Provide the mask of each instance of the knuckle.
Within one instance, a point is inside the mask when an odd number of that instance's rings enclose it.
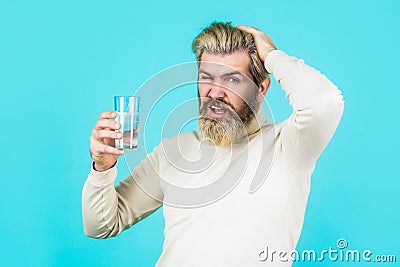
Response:
[[[91,150],[93,150],[93,152],[98,152],[99,151],[99,147],[97,142],[95,141],[91,143]]]
[[[107,118],[112,118],[113,117],[113,113],[115,112],[111,111],[106,111],[106,114]]]
[[[109,120],[107,119],[103,119],[102,122],[102,128],[110,127],[109,126]]]
[[[111,113],[110,111],[103,111],[101,114],[101,118],[109,118]]]
[[[112,132],[108,131],[104,130],[106,131],[102,131],[102,137],[105,138],[109,138],[113,137],[112,134]]]
[[[94,131],[93,135],[94,139],[98,140],[100,138],[99,133],[99,131]]]
[[[107,126],[107,119],[103,118],[99,120],[99,125],[102,129],[103,128]]]
[[[108,151],[107,146],[103,145],[102,147],[102,151],[103,153],[107,153]]]
[[[98,128],[102,126],[101,125],[102,119],[99,119],[96,123],[94,128]]]
[[[98,131],[97,134],[97,139],[104,138],[104,136],[103,131]]]

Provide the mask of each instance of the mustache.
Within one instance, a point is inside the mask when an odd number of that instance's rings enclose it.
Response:
[[[229,103],[227,103],[222,100],[215,99],[211,98],[204,98],[201,100],[201,104],[200,109],[202,110],[206,109],[211,106],[215,106],[214,107],[226,109],[232,112],[236,112],[234,107]]]

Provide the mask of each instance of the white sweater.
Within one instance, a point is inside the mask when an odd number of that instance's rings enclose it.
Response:
[[[117,171],[116,166],[104,172],[97,172],[92,168],[83,189],[82,202],[84,228],[86,235],[97,238],[105,238],[117,235],[156,210],[162,205],[165,223],[163,251],[156,265],[160,267],[169,266],[291,266],[291,261],[288,254],[295,248],[301,232],[310,186],[310,178],[317,159],[335,132],[343,112],[344,102],[340,91],[323,75],[303,62],[276,49],[270,53],[265,62],[265,67],[281,85],[294,111],[287,120],[276,124],[267,121],[258,113],[261,129],[250,134],[248,141],[235,144],[230,148],[209,146],[200,141],[196,132],[190,132],[165,140],[136,167],[131,175],[114,187]],[[281,250],[289,253],[278,256]],[[266,246],[269,254],[266,260]],[[200,144],[203,151],[199,152]]]

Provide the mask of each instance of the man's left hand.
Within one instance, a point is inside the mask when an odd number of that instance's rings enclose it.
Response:
[[[249,33],[253,36],[257,49],[258,54],[262,62],[263,62],[271,51],[276,50],[276,46],[274,44],[272,40],[268,35],[256,28],[251,27],[243,25],[240,25],[236,27],[238,28]]]

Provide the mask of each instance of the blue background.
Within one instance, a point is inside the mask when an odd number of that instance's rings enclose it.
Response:
[[[327,75],[342,91],[346,101],[343,119],[333,139],[320,158],[312,179],[312,186],[302,234],[298,246],[298,250],[336,248],[336,241],[341,237],[346,239],[350,249],[370,249],[376,254],[395,254],[400,262],[399,156],[400,142],[398,137],[399,73],[399,43],[400,7],[397,1],[214,1],[175,2],[171,1],[39,1],[1,0],[0,5],[0,77],[2,126],[1,131],[1,191],[0,250],[1,266],[153,266],[161,252],[163,239],[163,221],[161,209],[118,237],[105,240],[97,240],[86,237],[83,232],[81,212],[81,191],[90,167],[89,140],[91,130],[101,111],[112,109],[112,95],[130,95],[150,76],[167,67],[194,59],[190,49],[191,41],[199,31],[213,20],[231,21],[258,27],[269,34],[280,49],[301,58]],[[274,81],[267,98],[277,121],[285,119],[292,111],[280,87]],[[332,262],[318,263],[297,263],[293,266],[358,266],[371,264]],[[122,177],[129,173],[122,159],[118,165]],[[376,264],[380,266],[393,266],[397,264]]]

